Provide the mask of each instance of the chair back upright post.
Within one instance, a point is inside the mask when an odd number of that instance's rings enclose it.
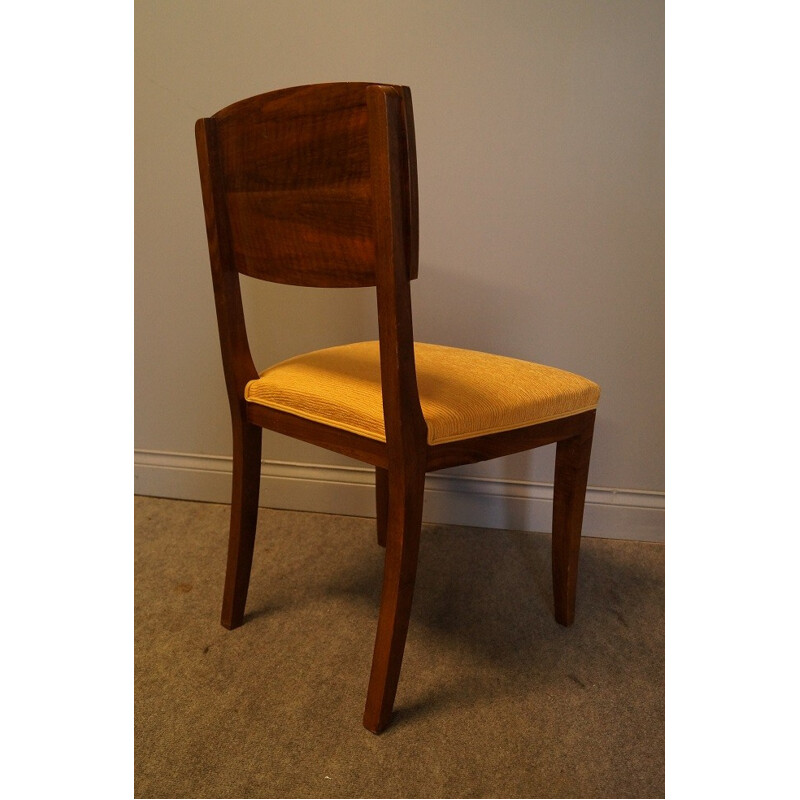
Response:
[[[216,121],[213,117],[196,121],[195,131],[214,295],[223,367],[231,412],[235,420],[244,418],[244,389],[247,381],[259,377],[249,347],[243,309],[239,276],[235,263],[222,169],[219,162],[219,151]]]
[[[377,291],[381,377],[388,469],[376,469],[376,502],[378,510],[378,542],[386,546],[380,608],[363,724],[369,730],[377,734],[390,724],[408,629],[419,550],[427,450],[427,428],[421,408],[416,377],[410,289],[410,281],[417,269],[416,173],[410,93],[405,89],[375,85],[366,90],[370,124],[370,159],[375,214]]]
[[[420,404],[416,378],[410,284],[418,269],[418,234],[416,200],[416,163],[413,145],[413,120],[409,90],[391,86],[373,85],[366,90],[370,124],[370,166],[375,213],[377,298],[384,419],[389,462],[397,466],[425,458],[427,430]]]

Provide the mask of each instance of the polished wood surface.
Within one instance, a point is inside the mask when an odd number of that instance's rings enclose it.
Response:
[[[554,443],[578,434],[587,423],[589,418],[594,418],[595,410],[584,413],[508,431],[480,436],[460,441],[431,446],[428,449],[427,470],[432,471],[496,458]]]
[[[595,417],[595,411],[585,416],[582,429],[577,435],[559,441],[556,449],[552,533],[552,565],[555,617],[560,624],[568,626],[574,622],[575,612],[579,550]]]
[[[375,284],[375,247],[368,144],[368,114],[364,99],[365,87],[357,84],[340,84],[321,89],[308,86],[264,95],[215,114],[221,179],[228,204],[234,263],[239,271],[250,276],[283,283],[314,286],[370,286]]]
[[[389,477],[388,470],[380,467],[376,467],[375,472],[376,519],[377,537],[377,541],[380,546],[385,547],[387,534],[389,506]]]
[[[232,629],[243,622],[253,550],[257,510],[262,428],[277,431],[375,466],[377,542],[385,548],[383,584],[363,725],[377,734],[390,724],[410,618],[419,547],[426,472],[481,461],[557,442],[553,520],[553,582],[556,620],[567,626],[574,620],[579,546],[595,411],[510,431],[430,447],[417,389],[410,283],[418,274],[418,208],[416,151],[411,94],[408,87],[360,83],[297,87],[261,95],[236,103],[196,123],[196,138],[222,358],[232,419],[234,460],[229,546],[221,623]],[[320,287],[376,286],[385,441],[375,440],[242,400],[246,382],[258,376],[248,345],[238,274],[277,282]]]
[[[324,448],[375,466],[388,467],[388,455],[385,443],[278,410],[252,403],[248,403],[244,412],[247,420],[257,425]]]
[[[383,582],[377,630],[363,723],[368,730],[378,734],[390,723],[403,657],[412,604],[420,541],[425,474],[423,461],[419,458],[416,463],[393,466],[389,469],[388,525],[386,533],[386,550]]]
[[[249,584],[255,540],[259,493],[262,433],[262,428],[234,418],[233,429],[233,476],[229,546],[221,621],[224,628],[233,629],[242,625]]]

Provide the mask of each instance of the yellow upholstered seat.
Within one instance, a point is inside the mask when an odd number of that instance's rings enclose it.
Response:
[[[428,444],[435,445],[513,429],[581,413],[596,408],[601,388],[594,382],[564,370],[516,359],[456,348],[415,342],[415,361],[421,408],[428,428]],[[328,348],[292,358],[270,367],[245,386],[245,399],[249,401],[385,442],[378,341]]]

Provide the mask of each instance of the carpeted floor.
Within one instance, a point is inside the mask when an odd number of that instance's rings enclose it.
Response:
[[[374,520],[262,509],[245,626],[230,632],[218,624],[228,523],[228,506],[136,497],[136,519],[136,798],[661,798],[664,794],[664,546],[593,538],[583,540],[576,624],[567,630],[555,623],[551,609],[549,535],[437,526],[424,528],[415,600],[393,725],[379,737],[364,730],[361,722],[375,630],[383,551],[375,542]]]

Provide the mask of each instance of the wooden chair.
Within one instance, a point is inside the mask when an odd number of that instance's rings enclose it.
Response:
[[[221,624],[230,629],[242,625],[251,567],[258,506],[262,427],[359,459],[375,467],[378,542],[386,548],[383,584],[374,652],[363,723],[376,734],[390,723],[408,628],[417,563],[426,472],[489,459],[557,442],[552,535],[552,568],[556,621],[569,626],[574,618],[578,557],[598,385],[562,370],[498,356],[413,342],[410,282],[418,273],[418,203],[414,129],[410,91],[407,87],[361,83],[337,83],[283,89],[240,101],[196,123],[196,137],[219,332],[233,428],[233,480],[229,545]],[[379,341],[347,345],[299,356],[258,373],[248,347],[238,274],[270,281],[313,287],[376,287]]]

